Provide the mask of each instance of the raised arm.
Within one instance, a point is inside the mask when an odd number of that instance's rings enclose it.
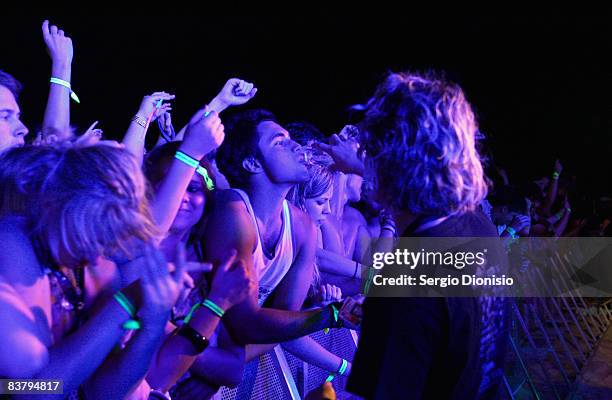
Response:
[[[178,159],[174,159],[166,175],[160,184],[155,196],[151,202],[151,209],[158,228],[163,236],[169,230],[176,216],[183,197],[196,168]],[[224,128],[216,112],[210,112],[208,107],[197,112],[192,118],[187,128],[187,133],[183,142],[180,146],[179,150],[191,159],[199,161],[208,153],[219,147],[225,138]]]
[[[65,140],[70,138],[70,102],[71,90],[67,87],[57,83],[50,83],[49,94],[44,115],[42,127],[43,136],[56,135],[59,140]],[[69,84],[71,81],[71,65],[73,57],[73,46],[71,38],[66,36],[65,32],[54,25],[50,25],[49,21],[45,20],[42,25],[42,33],[45,44],[52,63],[51,74],[51,78],[56,78]]]
[[[541,208],[542,215],[547,216],[551,215],[551,209],[556,199],[558,190],[558,180],[561,173],[563,169],[562,165],[559,160],[555,160],[555,170],[551,179],[548,190],[547,195],[543,204]]]
[[[125,135],[123,139],[123,143],[128,150],[136,157],[141,165],[144,153],[146,136],[150,123],[154,121],[161,115],[171,110],[170,103],[163,103],[163,101],[169,101],[176,97],[165,92],[156,92],[151,95],[144,97],[141,103],[138,111],[132,119]]]
[[[355,174],[364,177],[365,169],[363,153],[361,157],[360,157],[355,150],[354,140],[340,138],[336,133],[329,138],[329,144],[321,143],[315,143],[315,146],[319,149],[329,154],[334,159],[334,168],[346,174]]]
[[[220,92],[207,104],[211,111],[214,111],[219,114],[229,107],[232,106],[236,106],[245,104],[253,98],[257,92],[257,88],[253,84],[237,78],[230,78],[224,85]],[[186,125],[177,134],[175,140],[182,140],[186,130]]]

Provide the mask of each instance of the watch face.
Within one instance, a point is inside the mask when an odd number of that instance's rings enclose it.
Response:
[[[209,340],[203,336],[189,325],[182,325],[178,330],[178,335],[179,335],[190,341],[197,353],[201,353],[207,348],[209,344]]]

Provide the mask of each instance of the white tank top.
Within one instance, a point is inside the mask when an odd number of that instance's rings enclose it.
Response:
[[[282,232],[276,245],[273,258],[269,259],[265,256],[262,247],[262,241],[255,215],[248,196],[244,191],[237,189],[231,189],[239,194],[244,202],[251,217],[257,234],[257,243],[253,255],[253,261],[254,267],[258,274],[259,284],[258,302],[261,306],[271,293],[281,281],[284,277],[293,263],[294,255],[291,224],[291,216],[289,206],[287,200],[283,200],[282,217]]]

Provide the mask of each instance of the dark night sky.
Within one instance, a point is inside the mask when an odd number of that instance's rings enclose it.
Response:
[[[270,108],[284,121],[299,119],[310,121],[329,134],[338,131],[346,120],[345,106],[364,101],[387,70],[420,69],[446,70],[447,76],[461,84],[475,108],[497,163],[507,168],[513,181],[541,173],[550,174],[555,157],[561,157],[568,172],[577,174],[584,190],[596,194],[612,192],[612,106],[611,93],[612,71],[608,59],[612,51],[612,32],[609,16],[587,17],[545,17],[433,18],[414,15],[403,19],[375,19],[340,17],[144,17],[50,17],[51,21],[60,25],[74,40],[73,84],[83,103],[72,107],[73,122],[83,127],[98,119],[107,136],[120,138],[144,95],[157,90],[165,90],[177,95],[174,107],[174,119],[177,130],[195,109],[215,95],[227,78],[237,76],[254,82],[260,90],[252,105]],[[31,128],[40,122],[44,108],[50,64],[39,32],[43,18],[2,16],[0,20],[3,52],[0,67],[14,75],[26,85],[21,100],[25,122]]]

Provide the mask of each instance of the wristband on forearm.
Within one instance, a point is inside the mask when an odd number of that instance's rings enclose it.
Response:
[[[145,129],[147,129],[147,120],[144,118],[138,115],[136,115],[130,120],[133,122],[134,122],[139,125]]]
[[[78,97],[74,91],[72,90],[70,82],[64,80],[59,78],[53,77],[50,78],[50,83],[58,85],[65,87],[70,91],[70,95],[71,99],[77,103],[81,103]]]
[[[208,174],[208,172],[205,168],[201,166],[198,160],[179,150],[175,154],[175,159],[176,159],[189,166],[189,167],[196,168],[196,172],[202,176],[205,182],[207,188],[210,192],[215,189],[214,183]]]
[[[220,318],[224,317],[225,311],[215,303],[209,299],[205,299],[204,301],[196,303],[190,310],[184,320],[184,323],[187,324],[191,321],[196,310],[197,310],[201,307],[204,307],[210,310],[214,314]]]
[[[328,309],[330,316],[331,326],[329,327],[334,328],[341,328],[343,325],[342,321],[339,317],[339,311],[343,303],[339,302],[334,302],[329,304]]]
[[[128,330],[137,330],[141,328],[141,324],[136,318],[136,309],[129,299],[120,291],[119,291],[113,295],[114,300],[124,309],[130,318],[130,319],[123,324],[121,328]]]
[[[332,373],[326,378],[326,382],[330,382],[334,379],[336,375],[340,375],[341,377],[345,373],[348,366],[348,362],[347,360],[343,358],[340,366],[336,373]]]

